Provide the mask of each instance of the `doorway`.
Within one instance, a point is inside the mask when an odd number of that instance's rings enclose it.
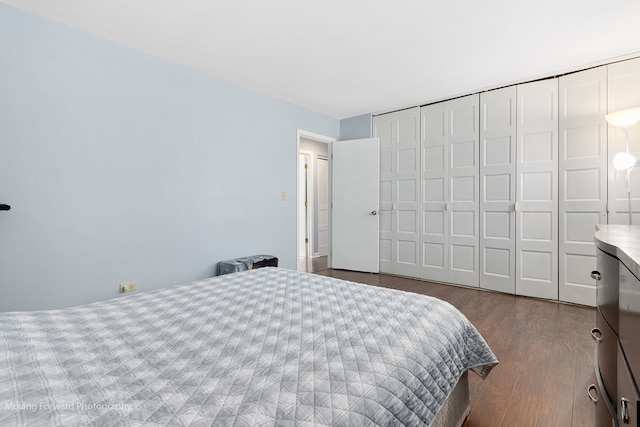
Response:
[[[330,265],[331,231],[331,225],[330,202],[331,198],[330,183],[330,144],[334,139],[301,131],[298,131],[298,177],[297,218],[298,230],[297,235],[298,271],[315,272],[327,269]]]

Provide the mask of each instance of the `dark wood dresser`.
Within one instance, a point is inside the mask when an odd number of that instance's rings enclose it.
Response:
[[[640,427],[638,415],[640,407],[640,394],[638,387],[640,376],[640,278],[640,226],[612,225],[599,225],[595,234],[595,241],[597,249],[597,270],[592,272],[592,277],[596,280],[597,296],[597,307],[596,326],[592,331],[592,336],[596,340],[595,361],[596,384],[589,387],[589,395],[595,404],[596,427],[627,426]]]

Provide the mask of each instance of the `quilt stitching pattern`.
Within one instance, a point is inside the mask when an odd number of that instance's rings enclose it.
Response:
[[[435,298],[276,268],[261,268],[62,310],[0,313],[0,426],[27,425],[173,426],[178,425],[252,426],[393,425],[429,425],[463,373],[470,368],[484,379],[498,360],[472,324],[453,306]]]

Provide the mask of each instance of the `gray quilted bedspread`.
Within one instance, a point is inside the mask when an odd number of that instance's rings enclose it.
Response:
[[[484,378],[498,361],[478,332],[460,312],[447,303],[430,297],[276,268],[263,268],[62,310],[0,313],[0,426],[29,425],[82,425],[127,426],[150,425],[279,426],[356,426],[429,425],[463,372],[470,368]]]

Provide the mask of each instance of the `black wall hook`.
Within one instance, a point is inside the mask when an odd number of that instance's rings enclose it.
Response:
[[[9,205],[5,204],[0,204],[0,211],[7,211],[11,209],[11,207]]]

